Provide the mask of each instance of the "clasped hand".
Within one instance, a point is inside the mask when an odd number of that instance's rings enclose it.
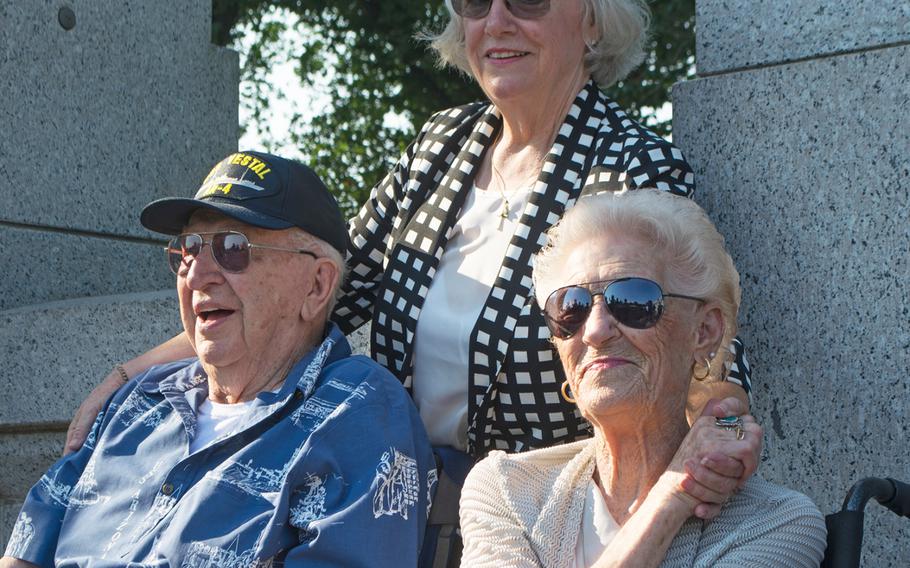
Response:
[[[745,414],[748,410],[740,400],[731,397],[720,401],[712,400],[707,403],[701,416],[694,422],[660,481],[665,489],[692,508],[692,515],[702,519],[710,519],[718,515],[723,505],[756,471],[762,448],[762,428],[751,415]],[[735,430],[718,427],[714,419],[725,416],[741,416],[743,434],[739,440]]]

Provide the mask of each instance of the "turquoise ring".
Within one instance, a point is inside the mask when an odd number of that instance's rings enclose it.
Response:
[[[715,418],[715,425],[722,429],[735,431],[737,440],[743,440],[745,436],[744,424],[741,417],[737,416],[728,416],[722,417]]]

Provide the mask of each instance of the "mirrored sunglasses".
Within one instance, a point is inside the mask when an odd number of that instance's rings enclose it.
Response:
[[[505,3],[507,8],[511,14],[520,19],[535,19],[540,18],[546,14],[550,8],[550,0],[506,0]],[[478,19],[486,17],[489,13],[493,0],[452,0],[452,5],[454,10],[459,16],[470,19]]]
[[[623,326],[639,330],[651,328],[659,321],[664,311],[664,299],[668,297],[679,298],[703,302],[703,299],[679,294],[665,293],[657,283],[648,279],[637,277],[630,277],[607,282],[602,289],[597,287],[600,283],[585,283],[559,288],[549,295],[544,307],[545,320],[552,335],[560,339],[567,339],[579,331],[584,325],[592,310],[595,296],[603,296],[606,308],[616,321]]]
[[[169,267],[176,274],[181,275],[186,273],[193,261],[201,252],[206,245],[210,246],[215,262],[222,270],[232,273],[241,273],[249,266],[251,257],[251,248],[282,251],[309,255],[314,258],[320,258],[317,254],[305,249],[294,249],[250,243],[245,234],[235,231],[223,231],[221,232],[193,233],[181,234],[171,240],[166,249]],[[210,242],[205,241],[204,236],[211,236]]]

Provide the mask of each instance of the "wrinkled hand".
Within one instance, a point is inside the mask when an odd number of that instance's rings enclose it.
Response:
[[[111,371],[99,385],[95,387],[78,408],[68,428],[63,454],[64,455],[74,452],[80,449],[85,441],[91,429],[98,414],[102,409],[108,398],[124,384],[119,372],[115,369]]]
[[[677,452],[667,470],[684,473],[679,486],[693,504],[693,515],[703,519],[709,519],[719,514],[721,507],[737,489],[741,488],[756,470],[762,447],[762,429],[750,415],[744,414],[747,410],[737,398],[728,398],[721,401],[709,401],[702,414],[695,422]],[[736,432],[716,427],[714,417],[742,415],[744,435],[743,440],[736,440]]]

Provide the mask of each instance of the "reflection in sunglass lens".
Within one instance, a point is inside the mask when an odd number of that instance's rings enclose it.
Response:
[[[609,283],[603,290],[604,302],[609,312],[620,324],[635,329],[646,329],[655,325],[662,315],[664,294],[657,283],[643,278],[626,278]],[[582,327],[589,316],[593,305],[594,294],[584,286],[569,286],[557,290],[550,295],[545,305],[544,312],[549,329],[555,337],[563,339],[570,337]]]
[[[652,281],[638,278],[615,281],[604,289],[604,298],[611,314],[622,324],[635,329],[645,329],[654,326],[661,316],[663,311],[662,292],[659,286]]]
[[[249,261],[249,243],[245,235],[238,233],[219,233],[213,236],[212,245],[215,258],[219,265],[228,272],[240,272],[247,268]]]
[[[545,309],[552,332],[557,337],[564,338],[574,334],[584,323],[590,312],[593,300],[591,293],[587,289],[580,287],[567,287],[556,291],[547,301]]]
[[[170,242],[167,249],[169,266],[174,273],[178,273],[181,265],[185,259],[194,259],[200,252],[202,247],[203,241],[201,236],[194,234],[186,234],[184,235],[179,235]]]
[[[514,16],[523,19],[534,19],[539,18],[546,14],[549,10],[550,4],[550,0],[506,0],[506,7]],[[453,9],[460,16],[471,19],[479,19],[487,16],[490,10],[491,6],[493,0],[452,0]]]
[[[170,269],[177,275],[181,264],[183,260],[183,254],[177,246],[176,239],[170,242],[167,249],[167,258]]]

